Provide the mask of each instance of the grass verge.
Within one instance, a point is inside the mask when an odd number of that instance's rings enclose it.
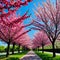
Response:
[[[60,55],[55,55],[57,56],[53,58],[52,55],[53,54],[47,53],[45,51],[45,53],[35,51],[36,54],[43,60],[60,60]]]
[[[16,53],[12,55],[8,55],[10,56],[6,58],[6,56],[4,55],[0,56],[0,60],[20,60],[20,58],[24,56],[27,52],[28,51],[24,51],[26,52]]]

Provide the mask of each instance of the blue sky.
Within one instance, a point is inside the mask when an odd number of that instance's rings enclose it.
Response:
[[[17,14],[23,15],[27,10],[29,10],[28,13],[28,15],[31,14],[32,18],[36,18],[35,17],[33,9],[35,9],[35,8],[34,4],[38,5],[38,3],[43,4],[41,3],[47,1],[45,0],[34,0],[31,2],[26,6],[22,6],[22,8],[20,8],[17,12]],[[33,30],[28,33],[31,38],[33,38],[33,35],[38,31],[35,30]],[[29,18],[25,20],[24,23],[25,24],[29,24],[30,23],[32,19],[30,18]],[[28,29],[29,29],[29,27],[25,28]],[[30,25],[30,27],[31,27],[31,26]]]

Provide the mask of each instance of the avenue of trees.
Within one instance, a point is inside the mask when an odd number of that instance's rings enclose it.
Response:
[[[21,43],[19,38],[23,35],[30,31],[31,31],[31,29],[27,30],[23,29],[26,27],[30,25],[32,24],[29,24],[24,26],[23,21],[31,16],[27,16],[27,13],[29,12],[24,13],[24,15],[22,16],[16,16],[16,12],[21,6],[28,5],[28,2],[31,2],[31,0],[24,0],[26,1],[18,0],[0,0],[0,39],[7,43],[8,44],[7,48],[7,52],[6,57],[10,54],[9,53],[10,44],[13,44],[12,55],[14,52],[14,46],[15,44],[19,45],[20,48],[20,43]],[[18,41],[19,39],[19,43]],[[6,10],[7,10],[7,11],[6,12]],[[22,39],[22,41],[23,41],[23,40]],[[18,48],[18,50],[19,50],[19,49]]]
[[[54,4],[53,2],[52,4],[51,0],[46,0],[48,1],[44,2],[42,6],[39,4],[38,5],[37,7],[36,5],[36,10],[34,10],[35,16],[36,18],[32,20],[32,22],[28,24],[24,25],[23,21],[24,23],[24,19],[25,20],[31,16],[26,14],[28,14],[28,11],[27,11],[21,16],[16,14],[17,10],[23,6],[27,6],[29,2],[32,2],[32,0],[0,0],[0,40],[1,40],[7,43],[6,57],[8,57],[9,53],[10,45],[13,45],[12,50],[12,54],[14,54],[14,51],[15,45],[18,45],[18,53],[20,53],[20,46],[22,46],[25,50],[28,49],[33,49],[38,47],[38,48],[42,47],[42,50],[43,50],[44,50],[44,46],[47,45],[52,44],[53,53],[53,57],[54,57],[56,56],[55,51],[55,43],[59,36],[60,32],[60,0],[55,0]],[[40,31],[35,34],[33,39],[31,40],[28,34],[27,33],[33,29],[34,30],[38,30]],[[31,25],[32,25],[31,28],[30,27],[27,31],[25,28]],[[44,51],[41,51],[43,52],[44,52]]]

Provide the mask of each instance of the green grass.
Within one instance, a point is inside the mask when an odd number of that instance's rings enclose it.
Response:
[[[27,52],[23,52],[21,53],[16,53],[12,55],[8,55],[10,56],[6,58],[6,56],[5,55],[1,56],[0,55],[0,60],[20,60],[20,58],[24,56]]]
[[[43,60],[60,60],[60,55],[55,55],[57,56],[53,58],[52,55],[52,54],[39,52],[34,52]]]

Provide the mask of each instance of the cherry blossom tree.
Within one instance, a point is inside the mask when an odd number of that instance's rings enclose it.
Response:
[[[38,31],[40,32],[36,33],[34,37],[35,37],[33,40],[33,44],[39,48],[40,47],[42,47],[42,53],[44,53],[44,46],[50,44],[50,42],[47,36],[43,31]]]
[[[20,7],[28,4],[28,2],[31,2],[32,0],[25,0],[23,1],[23,0],[0,0],[0,25],[2,23],[8,26],[11,26],[12,24],[16,24],[19,23],[19,22],[22,23],[26,18],[30,17],[30,15],[28,17],[27,14],[28,12],[25,13],[23,16],[19,16],[19,17],[16,16],[16,12],[18,10],[18,8],[20,8]],[[10,18],[11,20],[7,21]],[[12,16],[12,14],[15,14]],[[12,17],[10,18],[11,15]],[[18,2],[20,2],[18,3]],[[13,18],[12,17],[13,17]],[[12,19],[11,19],[12,18]],[[15,19],[14,19],[15,18]]]
[[[26,48],[31,49],[32,42],[29,36],[27,35],[29,34],[25,34],[22,36],[18,38],[21,39],[17,41],[20,41],[20,45],[26,50]]]
[[[51,0],[47,0],[44,4],[43,2],[43,6],[40,6],[39,4],[38,8],[37,6],[35,11],[34,11],[37,18],[35,19],[33,25],[36,26],[32,28],[38,30],[43,30],[47,35],[52,44],[53,53],[53,57],[55,57],[56,56],[55,51],[55,46],[54,48],[55,42],[57,38],[60,33],[60,0],[54,0],[57,1],[53,4],[52,5]]]
[[[31,29],[27,30],[23,29],[25,28],[20,29],[20,32],[18,28],[20,27],[17,27],[14,34],[11,36],[13,36],[12,39],[13,39],[12,43],[16,43],[18,46],[19,44],[18,53],[20,52],[20,46],[22,43],[25,44],[23,42],[26,37],[27,36],[25,36],[27,32],[31,31]],[[30,25],[27,25],[23,27],[29,26]],[[18,29],[18,30],[17,31],[17,29]],[[24,36],[24,37],[23,38],[23,36]],[[19,41],[19,42],[18,43],[18,41]]]
[[[24,46],[26,48],[31,49],[32,43],[31,39],[30,38],[26,33],[25,35],[25,39],[24,40],[26,41],[22,41],[25,43],[23,44],[21,45]]]
[[[7,55],[6,56],[8,56],[9,55],[9,46],[10,46],[10,44],[12,42],[13,39],[12,39],[12,33],[14,37],[14,34],[16,34],[17,32],[20,32],[21,29],[27,26],[28,26],[27,24],[26,26],[20,26],[18,31],[16,32],[16,29],[15,29],[18,26],[18,24],[21,24],[24,20],[31,16],[30,15],[29,16],[27,16],[27,14],[28,12],[25,13],[23,16],[19,16],[18,17],[16,16],[16,12],[20,7],[28,4],[28,2],[31,2],[32,0],[25,0],[23,1],[23,0],[0,0],[0,27],[1,29],[0,29],[0,38],[5,41],[8,44],[8,47],[7,47]],[[20,35],[14,39],[17,39],[19,36],[21,36],[26,33],[29,32],[30,30],[28,30],[24,32]],[[13,33],[14,32],[14,34]],[[29,24],[30,25],[30,24]],[[13,32],[12,31],[13,31]]]
[[[42,46],[38,43],[40,42],[34,37],[32,41],[32,49],[38,49],[39,52],[39,48]]]
[[[30,17],[30,16],[31,15],[27,16],[28,11],[22,16],[17,16],[16,13],[17,12],[15,12],[11,14],[7,17],[0,17],[3,19],[0,19],[0,24],[3,24],[7,26],[13,26],[19,23],[21,24],[24,20]]]
[[[11,16],[9,18],[7,18],[7,20],[5,20],[5,22],[3,23],[1,22],[1,24],[0,24],[0,38],[3,40],[8,44],[8,48],[7,48],[7,55],[6,56],[8,56],[9,55],[9,46],[10,46],[10,44],[12,42],[12,40],[14,41],[15,40],[24,34],[30,31],[30,29],[26,31],[24,30],[25,32],[20,33],[22,31],[22,29],[30,25],[33,23],[28,24],[24,26],[24,25],[22,25],[22,22],[17,22],[15,18],[13,18],[15,16],[13,15],[13,17]],[[16,22],[15,24],[13,21],[15,20]],[[14,24],[10,24],[10,22],[12,23],[13,22]],[[24,17],[24,19],[21,20],[27,19]],[[14,38],[13,40],[12,38]],[[17,35],[17,34],[19,34]],[[12,18],[12,19],[11,18]],[[15,43],[14,44],[15,44]]]

